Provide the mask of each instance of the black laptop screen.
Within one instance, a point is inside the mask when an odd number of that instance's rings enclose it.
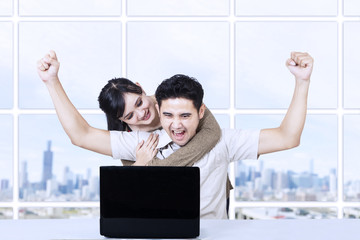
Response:
[[[102,217],[109,218],[167,218],[186,219],[197,218],[199,215],[200,191],[199,168],[195,167],[144,167],[132,166],[126,167],[112,166],[110,167],[100,167],[100,213]]]

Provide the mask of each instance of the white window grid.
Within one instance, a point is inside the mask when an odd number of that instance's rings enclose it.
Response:
[[[344,168],[343,148],[343,121],[344,115],[360,115],[360,109],[344,109],[343,104],[343,50],[344,46],[343,41],[344,37],[343,28],[344,22],[356,22],[360,21],[360,17],[348,16],[344,16],[343,9],[343,0],[338,0],[337,12],[336,16],[299,16],[295,17],[289,16],[236,16],[235,11],[235,0],[230,0],[230,10],[228,16],[150,16],[142,17],[127,16],[127,0],[122,0],[122,11],[121,16],[116,17],[100,16],[88,17],[90,16],[70,16],[60,16],[29,17],[19,16],[19,4],[18,0],[13,0],[13,12],[12,16],[1,17],[0,22],[11,22],[13,26],[13,79],[14,83],[13,96],[13,109],[0,109],[0,114],[7,114],[13,116],[13,200],[10,202],[0,202],[0,208],[11,208],[13,212],[13,219],[19,219],[19,209],[23,208],[40,207],[42,208],[51,207],[99,208],[99,202],[22,202],[19,198],[19,160],[18,156],[19,148],[18,116],[22,114],[56,114],[55,110],[23,109],[19,109],[18,105],[19,101],[18,86],[19,78],[18,72],[19,56],[19,39],[18,35],[20,22],[41,22],[52,21],[65,22],[69,21],[86,22],[122,22],[122,73],[123,77],[127,77],[127,22],[144,22],[148,21],[171,22],[175,22],[179,21],[186,22],[215,22],[224,21],[230,23],[230,107],[227,109],[209,109],[215,114],[224,114],[230,116],[230,128],[235,128],[235,116],[238,114],[285,114],[287,109],[235,109],[235,24],[238,22],[252,22],[281,21],[308,22],[321,21],[328,22],[336,22],[338,27],[338,47],[337,51],[338,55],[338,84],[338,100],[336,109],[308,109],[308,114],[320,115],[329,114],[337,116],[338,147],[337,178],[337,200],[330,202],[313,202],[309,201],[303,202],[283,202],[279,201],[275,202],[269,202],[235,201],[234,191],[231,191],[230,200],[229,219],[235,219],[235,208],[254,208],[258,207],[267,208],[279,208],[283,207],[296,208],[307,208],[311,207],[320,208],[337,208],[337,218],[342,219],[345,208],[356,208],[360,207],[360,202],[345,202],[343,190],[343,172]],[[104,114],[99,110],[91,110],[79,109],[81,114]],[[232,182],[234,182],[235,167],[232,163],[229,167],[229,176]]]

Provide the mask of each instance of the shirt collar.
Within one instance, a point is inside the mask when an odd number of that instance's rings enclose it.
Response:
[[[162,130],[157,130],[156,133],[159,134],[159,142],[157,146],[157,148],[162,148],[166,146],[171,143],[172,143],[172,139],[170,137],[164,129],[160,129]]]

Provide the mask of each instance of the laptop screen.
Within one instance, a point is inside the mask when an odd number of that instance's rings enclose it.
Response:
[[[106,218],[149,218],[154,219],[158,218],[187,219],[199,218],[200,206],[200,183],[199,168],[195,167],[151,167],[129,166],[127,167],[111,166],[100,167],[100,216]]]

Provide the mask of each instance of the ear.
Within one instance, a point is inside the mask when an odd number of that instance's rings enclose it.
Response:
[[[202,119],[204,115],[206,107],[205,104],[202,104],[199,110],[199,118]]]
[[[160,116],[160,111],[158,103],[157,104],[156,102],[155,107],[157,111],[159,116]]]
[[[141,88],[144,95],[145,94],[146,96],[146,93],[144,89],[142,87],[139,82],[135,82],[135,84]]]

